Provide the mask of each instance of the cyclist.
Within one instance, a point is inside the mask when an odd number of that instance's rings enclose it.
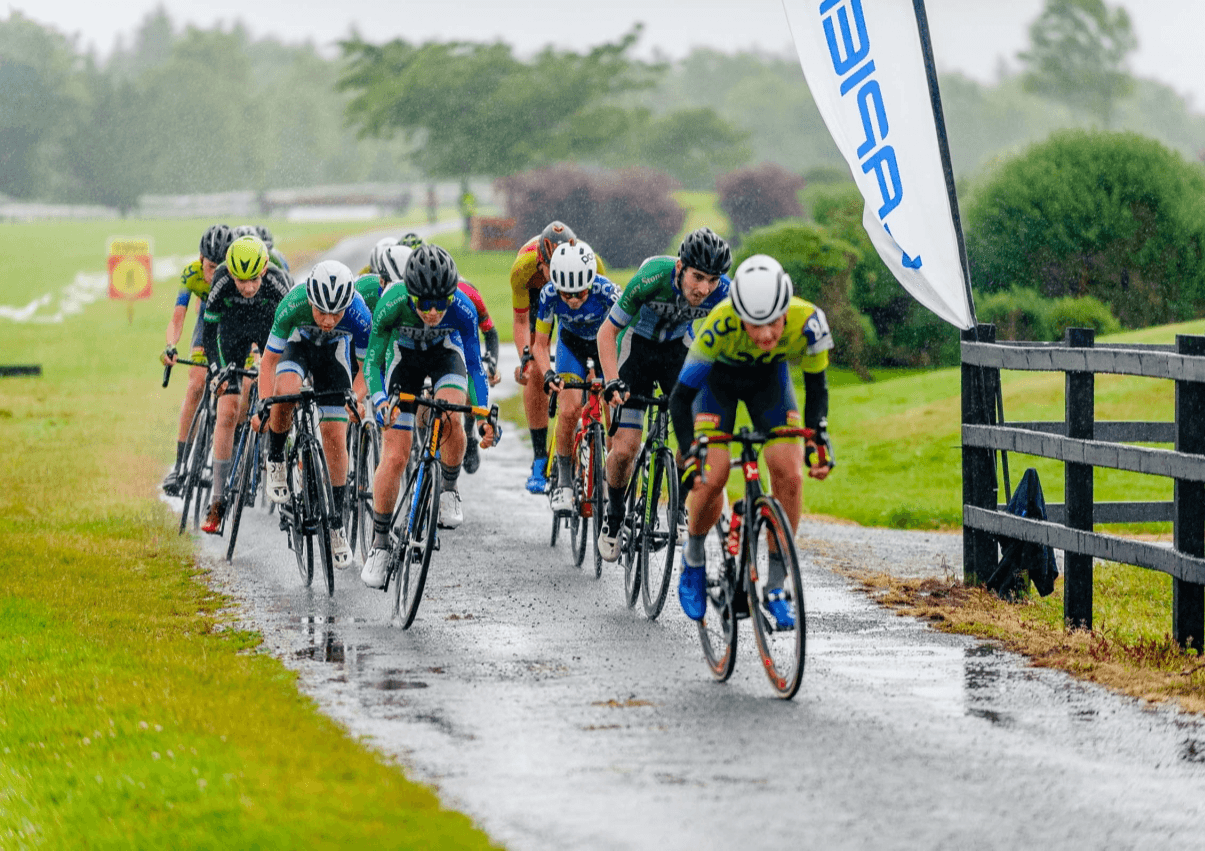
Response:
[[[791,279],[776,260],[766,255],[755,255],[742,262],[735,272],[730,298],[712,310],[701,325],[671,395],[670,410],[679,446],[690,446],[699,435],[732,432],[738,402],[744,402],[757,432],[781,426],[799,427],[800,415],[787,362],[801,362],[805,396],[802,423],[816,433],[804,448],[793,437],[770,441],[763,450],[775,496],[782,504],[793,534],[801,513],[802,467],[806,460],[811,478],[824,479],[832,469],[833,457],[827,431],[828,395],[826,371],[833,342],[823,310],[793,294]],[[707,459],[710,475],[693,480],[687,537],[683,549],[679,596],[684,611],[693,620],[703,619],[706,607],[704,541],[722,512],[729,457],[726,446],[710,447]],[[785,569],[780,555],[770,552],[765,603],[781,629],[793,627],[796,615],[781,590]]]
[[[254,225],[255,234],[265,243],[269,251],[271,262],[275,265],[287,272],[291,271],[288,263],[284,256],[274,245],[274,237],[270,230],[264,225]]]
[[[423,240],[416,232],[407,232],[397,241],[401,244],[413,249],[423,244]]]
[[[596,335],[619,297],[619,290],[611,281],[597,273],[597,260],[591,247],[578,239],[574,244],[563,243],[554,250],[549,267],[551,280],[540,292],[532,353],[537,373],[542,373],[544,392],[559,392],[565,380],[580,381],[588,378],[586,364],[588,358],[598,363]],[[560,398],[555,439],[559,487],[553,492],[551,503],[554,511],[569,511],[573,508],[572,468],[571,457],[574,433],[583,404],[582,394],[572,393]],[[550,339],[555,318],[559,320],[556,360],[557,370],[552,369],[549,355]]]
[[[226,260],[215,272],[204,315],[204,346],[211,375],[230,363],[241,364],[250,362],[252,345],[264,352],[277,306],[290,290],[292,283],[287,273],[270,264],[267,247],[257,236],[247,235],[234,240],[227,251]],[[213,441],[213,498],[202,530],[212,534],[217,532],[225,511],[224,484],[230,468],[235,426],[246,406],[251,383],[247,381],[231,381],[214,389],[219,395]]]
[[[360,275],[372,274],[377,275],[381,275],[381,264],[385,250],[390,246],[398,244],[398,239],[388,236],[378,240],[370,251],[367,264],[360,271]]]
[[[539,293],[549,280],[549,263],[554,249],[560,244],[577,240],[574,232],[560,221],[553,221],[537,236],[531,239],[521,247],[511,268],[510,279],[512,294],[514,342],[521,361],[516,371],[516,381],[523,386],[524,407],[533,447],[534,457],[531,473],[525,485],[530,493],[544,493],[548,486],[545,470],[547,459],[548,396],[539,380],[530,380],[530,357],[525,358],[524,353],[530,349],[535,332],[536,314],[531,309],[532,305],[538,305]],[[598,260],[598,272],[605,274],[605,265]]]
[[[215,224],[206,230],[200,241],[198,258],[186,265],[180,276],[180,288],[166,333],[166,347],[160,358],[164,365],[175,364],[177,359],[176,347],[181,337],[190,301],[194,295],[197,299],[197,317],[191,340],[191,361],[203,361],[205,357],[203,338],[204,323],[202,317],[205,301],[210,291],[215,271],[224,262],[226,252],[232,239],[231,229],[226,224]],[[188,430],[203,393],[207,372],[205,366],[196,366],[189,369],[187,386],[181,406],[177,440],[176,464],[162,483],[163,492],[170,496],[178,496],[180,488],[179,477]]]
[[[685,236],[677,256],[657,256],[646,259],[625,289],[598,336],[601,371],[607,383],[604,397],[611,403],[626,401],[630,393],[651,397],[656,382],[666,394],[672,389],[686,357],[694,322],[704,317],[728,295],[730,282],[726,274],[731,264],[731,253],[726,241],[704,226]],[[608,505],[598,539],[598,552],[604,560],[615,561],[619,554],[621,533],[626,507],[624,497],[641,443],[645,405],[633,401],[625,405],[607,457]]]
[[[360,578],[370,589],[384,586],[388,567],[392,514],[410,449],[416,404],[401,403],[396,412],[388,411],[387,392],[420,393],[425,378],[431,377],[436,397],[458,405],[466,402],[470,380],[478,405],[488,405],[488,389],[477,343],[477,315],[470,299],[458,290],[459,273],[451,256],[440,246],[422,245],[407,259],[402,282],[392,285],[374,310],[372,331],[364,368],[378,423],[383,427],[382,450],[373,486],[374,534],[373,547]],[[464,520],[456,487],[465,448],[462,429],[448,428],[441,448],[443,479],[440,501],[440,525],[453,529]],[[491,425],[483,425],[482,446],[488,448],[495,438]]]
[[[341,262],[330,260],[316,263],[301,286],[294,287],[278,306],[260,366],[259,385],[261,399],[276,395],[297,394],[305,377],[310,375],[315,393],[354,389],[359,399],[365,396],[363,371],[354,366],[366,356],[372,318],[368,307],[355,288],[352,272]],[[331,548],[335,567],[346,570],[354,560],[342,525],[347,493],[347,409],[342,403],[321,405],[321,436],[334,496],[334,512],[331,519]],[[289,497],[285,453],[286,440],[291,427],[295,402],[273,405],[269,417],[268,490],[271,501],[283,504]]]

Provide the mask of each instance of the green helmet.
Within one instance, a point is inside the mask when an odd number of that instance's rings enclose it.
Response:
[[[242,280],[252,279],[262,274],[270,259],[269,251],[263,241],[258,236],[246,235],[238,238],[231,243],[226,255],[226,264],[232,275]]]

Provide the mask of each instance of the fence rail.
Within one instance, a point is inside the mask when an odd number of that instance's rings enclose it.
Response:
[[[964,571],[970,584],[991,573],[999,562],[999,538],[1013,538],[1064,550],[1064,614],[1069,626],[1092,628],[1092,559],[1099,558],[1159,571],[1173,576],[1172,634],[1179,643],[1205,650],[1205,337],[1179,335],[1175,346],[1114,345],[1095,347],[1091,329],[1069,329],[1063,343],[995,343],[995,326],[983,325],[964,333],[962,345],[962,404]],[[1066,502],[1047,504],[1047,521],[1014,516],[997,502],[996,452],[1012,452],[1064,462]],[[1174,422],[1096,421],[1094,375],[1117,374],[1175,381],[1176,418]],[[1001,369],[1064,372],[1066,390],[1064,421],[1002,423]],[[1094,502],[1093,470],[1099,467],[1165,477],[1174,480],[1174,499],[1169,502]],[[1174,532],[1172,548],[1093,531],[1096,523],[1172,521]],[[1127,445],[1133,443],[1171,443],[1174,449]]]

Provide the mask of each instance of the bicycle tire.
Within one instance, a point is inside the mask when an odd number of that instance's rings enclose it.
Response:
[[[704,618],[696,623],[706,663],[713,678],[720,682],[728,681],[735,668],[738,640],[737,619],[733,604],[733,598],[737,591],[735,558],[727,554],[726,545],[728,530],[727,518],[722,516],[715,526],[716,535],[709,536],[706,548],[707,606]]]
[[[568,519],[571,541],[571,560],[573,567],[580,569],[584,563],[588,536],[587,519],[584,515],[584,506],[586,495],[585,471],[589,462],[588,442],[584,439],[578,444],[574,464],[573,493],[573,510]]]
[[[552,519],[549,547],[555,547],[557,542],[559,531],[563,517],[556,511],[551,509],[551,497],[556,491],[559,486],[559,465],[554,463],[549,478],[549,500]]]
[[[209,418],[209,408],[207,394],[198,405],[193,417],[186,440],[183,462],[183,482],[181,486],[181,494],[183,501],[179,529],[179,533],[183,534],[187,527],[190,509],[199,496],[196,492],[199,488],[204,465],[204,456],[209,451],[206,445],[207,425]]]
[[[622,534],[620,556],[624,569],[624,601],[627,608],[632,609],[640,595],[642,583],[641,576],[642,569],[639,548],[642,537],[642,528],[647,487],[643,467],[648,456],[643,448],[633,469],[633,475],[626,490],[625,499],[625,519],[619,534]]]
[[[674,567],[678,538],[677,518],[679,494],[674,455],[670,449],[663,447],[655,453],[649,480],[647,500],[644,507],[645,514],[639,551],[641,565],[643,606],[648,620],[655,620],[663,609]]]
[[[233,502],[227,512],[227,519],[231,525],[226,556],[227,562],[231,564],[241,524],[241,516],[245,506],[254,503],[255,495],[257,466],[260,455],[261,434],[257,433],[250,436],[250,443],[241,450],[233,495]]]
[[[312,549],[303,530],[304,509],[303,496],[296,481],[297,465],[295,455],[291,455],[286,462],[286,466],[290,493],[288,526],[287,533],[290,547],[294,552],[300,577],[305,588],[312,586],[313,566]]]
[[[373,508],[373,492],[375,473],[380,459],[380,433],[374,426],[360,425],[355,471],[352,518],[353,550],[358,546],[362,560],[366,560],[370,552],[374,533]]]
[[[743,573],[750,599],[750,618],[753,622],[755,639],[764,669],[778,697],[791,700],[798,691],[804,670],[806,651],[806,618],[803,590],[798,558],[790,525],[781,504],[771,495],[761,495],[756,500]],[[782,590],[795,605],[795,623],[793,628],[783,629],[776,625],[764,603],[763,591],[770,580],[765,554],[772,540],[782,555],[785,569]]]
[[[348,425],[345,435],[345,447],[347,462],[346,483],[348,487],[343,506],[343,521],[348,543],[354,554],[357,550],[357,527],[358,513],[356,509],[357,503],[355,498],[356,492],[358,450],[360,439],[361,423],[352,420]]]
[[[603,521],[603,513],[606,503],[606,491],[604,467],[605,447],[602,424],[591,425],[591,473],[589,477],[591,491],[590,500],[592,505],[591,532],[595,579],[601,578],[603,561],[598,548],[598,542]]]
[[[437,461],[430,459],[424,462],[423,476],[417,501],[412,507],[407,524],[404,556],[399,568],[399,588],[397,592],[401,599],[402,615],[402,630],[408,629],[414,621],[422,596],[432,555],[437,543],[440,477]]]
[[[305,444],[302,459],[307,507],[306,524],[314,526],[314,532],[307,536],[309,545],[316,547],[329,597],[334,595],[334,570],[331,540],[331,528],[333,509],[333,496],[326,464],[317,440],[311,437]],[[311,553],[310,562],[314,560]]]

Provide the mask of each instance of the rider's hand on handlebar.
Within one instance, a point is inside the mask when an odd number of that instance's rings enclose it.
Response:
[[[545,394],[551,393],[553,389],[560,391],[563,387],[563,382],[560,376],[555,370],[549,369],[544,376],[544,381],[543,385]]]
[[[487,449],[496,444],[496,436],[493,424],[488,421],[483,421],[478,422],[478,429],[481,437],[480,444],[480,448]]]
[[[621,378],[616,378],[606,382],[603,393],[604,401],[608,404],[620,404],[625,403],[629,395],[629,389],[626,383]]]
[[[174,365],[177,359],[177,349],[173,346],[167,346],[160,356],[161,364],[165,366]]]
[[[805,460],[809,469],[808,476],[820,480],[825,479],[835,465],[831,446],[826,427],[826,423],[822,422],[812,438],[807,439],[805,443]]]

